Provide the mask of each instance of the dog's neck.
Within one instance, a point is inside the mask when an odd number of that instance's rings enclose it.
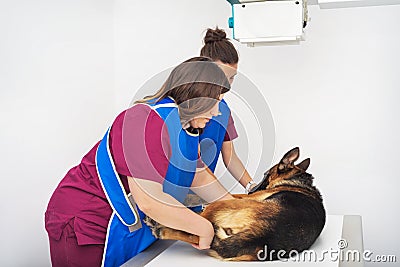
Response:
[[[284,191],[291,191],[300,192],[304,191],[307,195],[311,195],[318,199],[322,201],[322,197],[319,191],[313,184],[313,177],[311,174],[305,173],[301,173],[303,174],[298,174],[291,177],[287,179],[278,181],[268,186],[267,189],[268,190],[274,191],[279,189],[280,191],[283,187],[286,189],[288,189]]]

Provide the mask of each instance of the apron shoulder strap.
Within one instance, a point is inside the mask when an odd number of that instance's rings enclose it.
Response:
[[[139,220],[140,222],[139,216],[136,210],[135,204],[130,201],[124,189],[123,185],[115,168],[109,148],[109,137],[110,127],[106,133],[99,145],[96,154],[96,166],[98,175],[102,186],[109,203],[116,214],[123,224],[127,226],[131,226],[135,225]]]

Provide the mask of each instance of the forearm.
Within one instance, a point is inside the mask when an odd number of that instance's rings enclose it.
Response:
[[[146,210],[146,215],[150,217],[161,224],[174,229],[180,230],[199,236],[204,236],[208,234],[209,230],[212,226],[210,222],[189,209],[181,205],[177,205],[179,202],[174,205],[162,204],[156,204],[151,208]]]
[[[253,180],[247,171],[245,167],[241,161],[237,156],[235,152],[227,166],[226,166],[228,170],[235,179],[239,181],[239,182],[244,188],[250,181],[254,181]]]
[[[213,233],[213,228],[211,223],[207,220],[184,206],[173,197],[163,192],[161,186],[156,188],[147,186],[147,181],[142,180],[129,177],[129,185],[131,192],[134,197],[135,201],[139,207],[145,214],[159,223],[171,228],[184,231],[199,236],[206,236]]]
[[[209,203],[219,200],[224,200],[233,199],[232,195],[228,192],[218,180],[215,176],[208,168],[206,168],[197,171],[191,186],[191,190],[203,199]]]
[[[221,152],[222,152],[222,155],[223,161],[227,169],[234,178],[244,187],[251,181],[253,181],[253,180],[247,171],[244,165],[237,155],[234,149],[233,142],[231,141],[225,141],[223,144]]]

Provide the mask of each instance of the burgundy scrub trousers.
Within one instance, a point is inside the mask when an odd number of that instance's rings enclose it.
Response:
[[[52,266],[65,267],[87,266],[88,267],[95,266],[99,266],[99,262],[101,263],[103,255],[104,245],[93,244],[83,245],[79,246],[77,240],[73,227],[74,218],[64,227],[61,236],[59,240],[57,240],[50,238],[50,250]]]

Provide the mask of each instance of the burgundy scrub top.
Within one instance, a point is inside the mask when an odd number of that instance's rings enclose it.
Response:
[[[60,239],[62,231],[69,221],[74,220],[73,228],[79,245],[94,244],[105,244],[107,229],[112,210],[103,191],[96,169],[95,160],[98,142],[83,158],[80,164],[70,169],[55,190],[49,202],[45,215],[45,227],[50,237],[56,240]],[[147,105],[138,104],[119,114],[112,125],[109,138],[110,150],[115,166],[116,171],[119,175],[127,193],[130,192],[127,180],[127,176],[154,181],[162,184],[169,164],[170,148],[167,128],[159,115]],[[230,116],[224,141],[232,140],[238,136],[232,118]],[[125,136],[129,133],[129,139]],[[129,148],[125,150],[128,144]]]

